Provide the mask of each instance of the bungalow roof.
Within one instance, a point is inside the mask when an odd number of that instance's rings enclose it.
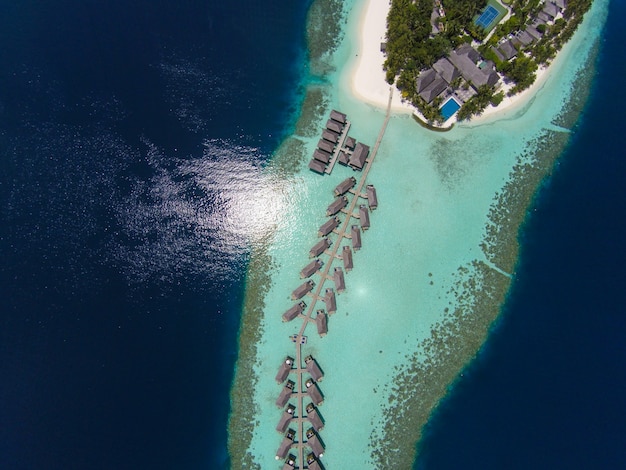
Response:
[[[457,67],[463,77],[468,81],[476,88],[486,84],[495,85],[499,79],[497,73],[490,67],[486,67],[481,70],[467,54],[460,54],[456,51],[452,51],[449,56],[450,61]]]
[[[525,46],[526,46],[532,43],[535,39],[526,31],[519,31],[516,36],[519,41]]]
[[[448,59],[444,57],[440,59],[433,65],[433,69],[449,84],[455,79],[460,76],[460,73]]]
[[[434,81],[437,76],[437,72],[431,68],[427,70],[420,73],[417,80],[417,92],[420,93]]]
[[[442,77],[437,75],[436,79],[427,87],[419,94],[425,101],[429,104],[447,88],[448,84]]]
[[[553,19],[556,17],[559,11],[558,7],[551,1],[546,1],[543,10],[544,13]]]
[[[517,55],[517,50],[509,40],[506,41],[500,45],[499,49],[507,60],[511,59]]]

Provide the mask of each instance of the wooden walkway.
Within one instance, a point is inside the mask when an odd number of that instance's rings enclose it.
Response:
[[[349,192],[354,195],[345,211],[347,215],[341,226],[333,231],[339,237],[325,253],[329,255],[329,261],[325,263],[323,271],[319,272],[320,280],[317,284],[315,290],[309,293],[312,299],[305,313],[300,316],[303,320],[302,324],[294,342],[296,350],[295,367],[290,373],[296,373],[296,385],[294,393],[297,403],[294,415],[296,424],[296,439],[293,444],[297,449],[297,468],[305,469],[305,448],[308,447],[303,439],[306,435],[305,424],[309,421],[304,416],[305,412],[304,399],[307,395],[304,378],[307,369],[303,365],[302,348],[305,341],[305,331],[309,323],[313,321],[312,315],[316,308],[317,302],[322,299],[321,293],[326,281],[333,279],[329,274],[334,261],[342,258],[338,253],[343,238],[350,238],[349,232],[356,205],[360,197],[365,197],[363,189],[387,127],[391,113],[391,105],[394,88],[390,87],[389,99],[384,122],[379,132],[374,146],[369,155],[357,186]],[[348,135],[346,130],[344,137]]]

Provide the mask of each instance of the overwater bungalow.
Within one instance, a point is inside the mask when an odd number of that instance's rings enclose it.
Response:
[[[306,407],[307,418],[314,428],[316,432],[318,432],[323,429],[324,425],[323,421],[318,411],[312,403],[309,403]]]
[[[343,125],[346,124],[347,120],[347,115],[338,111],[334,110],[332,110],[330,114],[330,119],[331,119],[338,122]]]
[[[334,195],[337,196],[341,196],[343,195],[356,185],[356,179],[354,176],[350,176],[352,177],[347,178],[337,185],[335,189],[334,190]]]
[[[338,162],[343,165],[346,166],[348,165],[349,161],[350,158],[348,154],[342,150],[339,153],[338,158]]]
[[[315,319],[316,324],[318,333],[321,337],[323,337],[327,334],[328,330],[327,321],[327,317],[325,313],[321,308],[319,311],[318,309]]]
[[[316,458],[314,453],[309,453],[306,458],[308,470],[324,470],[317,458]]]
[[[342,268],[338,267],[335,267],[334,270],[333,274],[333,278],[337,292],[340,293],[344,292],[346,288],[345,283],[344,274]]]
[[[282,468],[282,470],[291,470],[296,468],[296,456],[292,454],[289,454]]]
[[[322,133],[322,138],[335,145],[338,143],[339,137],[337,133],[325,129]]]
[[[326,222],[322,225],[320,227],[318,231],[318,236],[325,236],[329,234],[339,225],[340,221],[337,217],[333,217]]]
[[[300,275],[301,278],[307,278],[311,276],[315,273],[320,270],[323,265],[322,261],[318,259],[315,259],[308,264],[301,270]]]
[[[334,150],[334,144],[324,139],[320,139],[317,146],[320,150],[327,152],[331,155]]]
[[[356,225],[352,225],[351,230],[351,234],[352,248],[356,251],[360,250],[361,246],[361,235],[359,227]]]
[[[336,121],[332,120],[328,120],[326,124],[326,129],[337,133],[337,134],[341,134],[344,126]]]
[[[356,145],[354,151],[351,156],[349,161],[349,165],[356,170],[362,170],[364,166],[370,150],[369,146],[366,145],[359,142]]]
[[[281,433],[281,434],[285,432],[294,415],[296,408],[293,404],[289,404],[285,410],[284,410],[282,415],[277,426],[276,425],[276,430]]]
[[[344,245],[342,249],[342,258],[345,271],[349,271],[353,269],[353,261],[352,252],[349,246],[348,245]]]
[[[293,443],[296,434],[295,430],[290,428],[285,434],[284,438],[279,447],[276,454],[276,460],[280,460],[284,459],[287,455]]]
[[[328,206],[326,214],[327,216],[331,216],[336,214],[348,204],[348,199],[344,196],[340,196],[342,197],[338,197]]]
[[[306,307],[306,306],[305,302],[299,302],[287,310],[282,316],[284,322],[290,321],[294,319],[303,312]]]
[[[322,163],[326,165],[330,162],[331,158],[331,154],[325,151],[320,149],[316,149],[313,155],[313,159]]]
[[[359,206],[359,218],[361,227],[364,231],[370,228],[370,223],[369,212],[367,207],[364,203]]]
[[[292,368],[294,361],[293,357],[287,356],[279,368],[276,378],[277,383],[280,384],[284,382],[288,376]]]
[[[377,208],[378,204],[376,190],[374,186],[370,184],[366,186],[366,193],[370,210],[374,210]]]
[[[345,141],[345,147],[351,150],[354,150],[356,143],[356,139],[350,136],[348,136]]]
[[[326,167],[326,165],[320,161],[316,160],[317,159],[312,159],[309,163],[309,169],[315,172],[320,174],[324,174]]]
[[[278,397],[276,401],[276,405],[280,408],[283,408],[287,403],[291,397],[295,383],[294,381],[288,380]]]
[[[306,432],[306,436],[307,440],[306,444],[309,446],[317,458],[323,457],[324,451],[324,447],[319,437],[313,428],[309,428]]]
[[[309,378],[305,383],[306,389],[307,389],[307,393],[315,405],[318,406],[323,403],[323,397],[317,385],[314,380]]]
[[[293,291],[291,295],[291,299],[294,300],[300,299],[306,295],[306,294],[312,290],[315,285],[314,281],[310,280],[308,280],[299,286]]]
[[[323,300],[325,304],[326,308],[326,311],[330,314],[332,314],[336,312],[336,301],[335,294],[332,288],[326,288],[325,293],[324,299]]]
[[[329,248],[332,242],[328,239],[324,238],[321,240],[313,246],[308,255],[312,258],[316,257],[323,253],[325,250]]]
[[[324,375],[316,360],[314,359],[312,355],[308,355],[305,359],[306,369],[314,380],[317,382],[319,382],[323,379]]]

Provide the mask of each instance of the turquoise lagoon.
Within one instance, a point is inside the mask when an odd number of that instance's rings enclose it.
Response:
[[[363,234],[363,249],[354,254],[354,269],[346,275],[347,292],[337,296],[338,312],[329,318],[329,334],[319,339],[313,324],[307,327],[308,342],[302,353],[313,354],[326,373],[320,387],[326,398],[320,409],[326,423],[321,435],[327,447],[322,461],[327,468],[382,468],[392,462],[412,462],[422,422],[465,362],[470,361],[484,337],[488,323],[449,334],[441,341],[441,332],[454,318],[451,313],[461,311],[465,319],[484,316],[474,298],[497,282],[505,293],[514,267],[496,252],[517,251],[510,241],[488,235],[501,232],[494,214],[525,212],[528,202],[522,207],[498,207],[505,199],[510,206],[521,201],[502,198],[508,183],[515,183],[521,165],[535,166],[540,145],[542,158],[549,154],[551,138],[556,139],[551,158],[556,158],[570,130],[555,124],[566,107],[576,79],[593,52],[606,17],[608,1],[597,1],[570,43],[564,48],[546,81],[525,105],[476,122],[458,125],[448,133],[436,133],[421,128],[408,114],[393,114],[367,182],[376,185],[380,207],[371,214],[371,228]],[[301,321],[282,323],[281,314],[292,305],[289,293],[302,282],[297,273],[309,262],[308,251],[315,242],[335,185],[354,172],[337,164],[332,175],[323,177],[309,171],[304,160],[298,173],[283,181],[268,173],[269,189],[254,203],[257,208],[269,207],[266,224],[276,228],[267,247],[272,263],[268,266],[271,284],[264,296],[264,306],[254,360],[254,376],[249,378],[250,409],[248,413],[251,438],[246,451],[258,468],[280,468],[274,456],[282,438],[274,429],[282,412],[274,404],[281,387],[273,379],[284,356],[295,354],[289,336],[297,332]],[[343,39],[331,58],[336,70],[323,78],[328,112],[332,107],[347,113],[352,122],[351,136],[372,146],[385,117],[384,110],[354,99],[349,86],[358,46],[358,21],[365,3],[359,0],[345,4],[347,16]],[[429,378],[412,372],[418,362],[424,371],[430,367],[454,368],[448,380],[430,387]],[[390,429],[401,422],[410,423],[407,439],[399,441]],[[319,136],[299,137],[310,156]],[[432,389],[427,401],[416,395]],[[325,111],[318,127],[320,134],[327,115]],[[468,343],[468,338],[478,335],[478,343]],[[495,319],[497,310],[487,316]]]

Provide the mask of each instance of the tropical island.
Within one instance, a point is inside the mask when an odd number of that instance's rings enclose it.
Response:
[[[535,82],[538,72],[546,69],[565,43],[571,38],[591,4],[591,0],[501,0],[435,0],[431,1],[391,0],[388,16],[385,42],[381,42],[381,50],[385,55],[384,68],[387,83],[396,86],[401,93],[403,100],[416,108],[415,116],[429,125],[440,127],[456,121],[468,120],[473,116],[479,115],[490,105],[497,107],[506,97],[510,97],[528,88]]]

